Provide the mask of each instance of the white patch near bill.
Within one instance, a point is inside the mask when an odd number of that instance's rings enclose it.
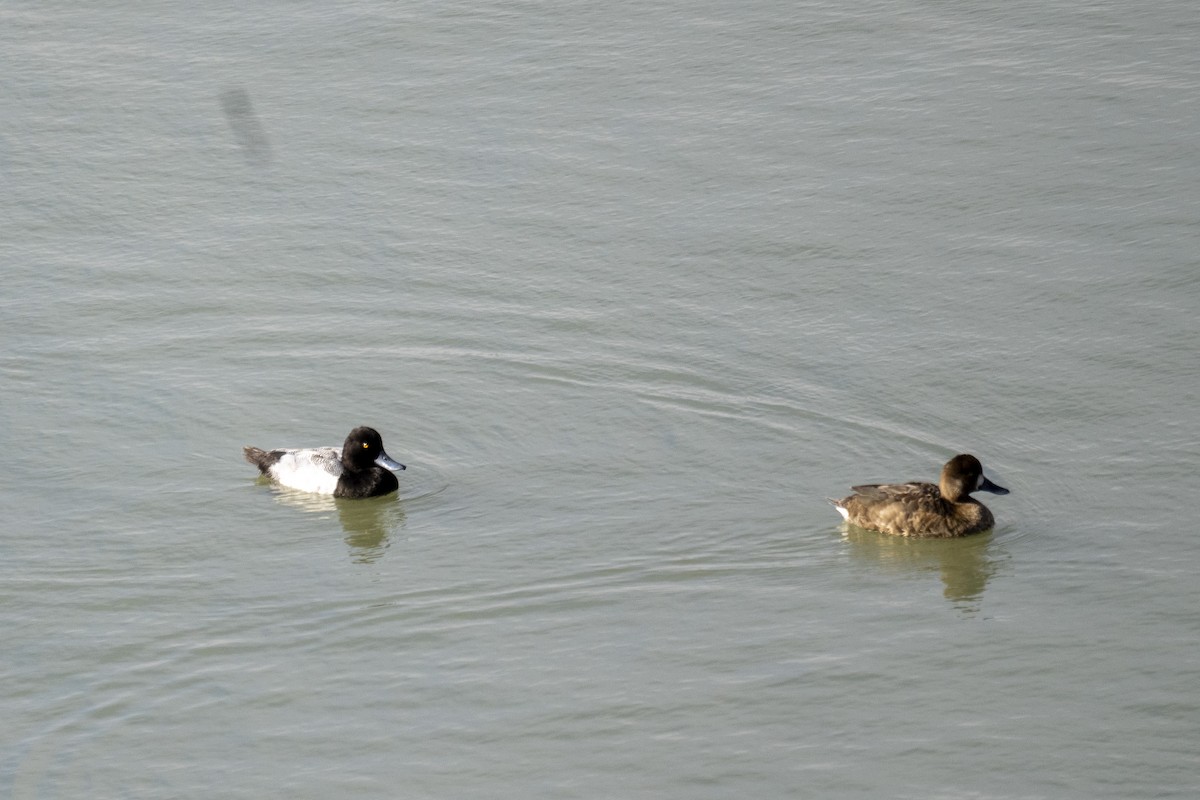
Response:
[[[835,505],[835,509],[839,512],[844,520],[848,520],[849,514],[848,509],[845,508],[839,505]]]

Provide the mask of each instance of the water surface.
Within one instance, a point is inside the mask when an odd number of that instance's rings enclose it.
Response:
[[[1197,24],[1191,5],[785,3],[399,4],[363,0],[341,5],[160,4],[150,11],[16,2],[0,10],[0,209],[1,440],[7,454],[1,558],[0,793],[16,800],[76,797],[608,797],[1183,798],[1198,792],[1197,540],[1181,511],[1181,489],[1200,468],[1197,424],[1200,197]],[[1011,496],[984,497],[999,521],[994,532],[953,543],[899,540],[844,527],[824,500],[859,482],[934,478],[942,461],[972,451]],[[336,444],[358,424],[379,428],[390,454],[407,464],[399,496],[352,502],[301,496],[257,480],[239,448]]]

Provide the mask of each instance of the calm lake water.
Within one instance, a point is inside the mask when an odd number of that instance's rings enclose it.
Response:
[[[1200,472],[1200,20],[1193,3],[567,2],[154,3],[151,7],[10,0],[0,8],[0,360],[4,511],[0,544],[0,798],[134,798],[1193,798],[1200,794],[1200,540],[1183,504]],[[825,500],[860,482],[933,478],[950,454],[974,452],[1011,496],[982,496],[999,520],[993,533],[951,542],[899,540],[845,527]],[[398,496],[346,503],[296,494],[258,481],[239,448],[335,445],[362,423],[380,429],[390,455],[408,464]]]

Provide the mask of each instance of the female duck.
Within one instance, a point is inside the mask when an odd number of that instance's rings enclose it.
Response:
[[[358,427],[351,431],[340,451],[335,447],[300,449],[279,449],[266,451],[250,446],[244,447],[244,456],[248,462],[258,467],[261,473],[270,477],[282,485],[303,491],[349,498],[361,498],[379,496],[396,491],[399,486],[398,479],[390,470],[404,470],[406,466],[391,459],[383,449],[381,435],[371,427]]]
[[[854,494],[838,500],[829,499],[844,519],[857,526],[890,534],[916,537],[949,538],[964,536],[991,529],[994,525],[994,516],[985,506],[969,496],[972,492],[984,490],[1001,496],[1010,492],[985,478],[979,459],[970,454],[959,454],[944,465],[938,485],[921,482],[853,486]]]

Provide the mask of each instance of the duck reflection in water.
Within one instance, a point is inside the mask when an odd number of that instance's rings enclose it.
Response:
[[[854,559],[874,564],[889,573],[924,575],[935,571],[941,574],[944,598],[957,603],[980,600],[989,579],[998,572],[999,564],[994,555],[993,536],[990,532],[967,538],[951,539],[928,539],[888,536],[882,536],[875,532],[844,523],[842,533]]]
[[[336,513],[344,533],[344,540],[349,547],[353,560],[358,563],[371,563],[382,557],[390,545],[390,533],[403,526],[405,517],[402,503],[396,494],[373,498],[346,500],[294,490],[274,485],[277,502],[306,512],[331,517]]]
[[[359,563],[371,563],[381,558],[390,545],[389,539],[391,531],[402,527],[404,520],[403,506],[396,495],[357,501],[336,500],[339,518],[345,534],[345,541],[350,547],[355,561]]]

